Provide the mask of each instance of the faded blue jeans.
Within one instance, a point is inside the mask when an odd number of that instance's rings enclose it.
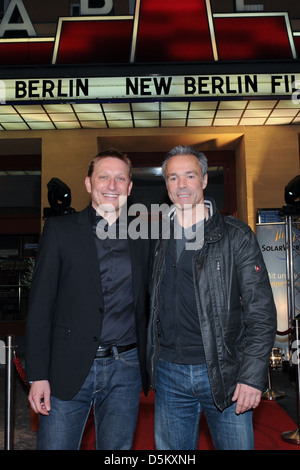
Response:
[[[157,374],[155,404],[155,441],[157,450],[194,450],[198,449],[199,431],[199,423],[202,411],[205,414],[215,448],[219,450],[253,450],[254,444],[252,417],[252,411],[237,415],[235,411],[235,404],[227,408],[222,413],[215,405],[212,397],[207,370],[205,364],[195,365],[185,365],[168,362],[160,359],[157,366]]]
[[[141,388],[141,380],[137,349],[135,349],[119,354],[115,352],[115,356],[107,358],[96,358],[86,379],[81,389],[73,399],[65,401],[51,396],[51,410],[49,416],[40,415],[40,419],[37,444],[37,450],[76,450],[80,448],[81,440],[90,409],[94,404],[94,414],[96,441],[96,450],[130,450],[136,426]]]

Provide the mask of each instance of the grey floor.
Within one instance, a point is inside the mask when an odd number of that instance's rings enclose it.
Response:
[[[34,450],[36,445],[36,432],[31,430],[30,423],[30,412],[27,400],[27,389],[16,370],[14,373],[14,384],[12,398],[14,406],[13,421],[14,425],[11,434],[6,433],[6,366],[2,364],[0,367],[0,450],[7,450],[7,443],[10,443],[10,450]],[[295,377],[290,370],[273,370],[271,374],[271,388],[273,392],[281,392],[285,395],[276,401],[289,415],[295,422],[295,429],[297,429],[298,423],[297,389]],[[22,338],[20,339],[16,348],[16,353],[24,367],[24,355]]]

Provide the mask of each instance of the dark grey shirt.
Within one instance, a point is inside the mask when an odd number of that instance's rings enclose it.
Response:
[[[92,226],[95,239],[100,271],[104,305],[104,317],[101,337],[100,342],[100,346],[113,346],[111,345],[124,346],[136,342],[135,317],[134,313],[133,300],[132,275],[130,249],[128,237],[119,236],[122,223],[118,219],[114,226],[109,226],[109,231],[107,237],[102,236],[99,238],[100,231],[97,228],[97,224],[101,224],[105,231],[108,227],[102,217],[96,217],[96,211],[91,207],[91,213],[93,222]],[[122,230],[126,227],[122,226]]]

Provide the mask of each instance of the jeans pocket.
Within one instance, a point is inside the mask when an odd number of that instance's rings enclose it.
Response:
[[[135,367],[139,367],[138,351],[137,348],[134,348],[134,349],[127,351],[123,353],[119,354],[119,358],[122,363],[129,366]]]

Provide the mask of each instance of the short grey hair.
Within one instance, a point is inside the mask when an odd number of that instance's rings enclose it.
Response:
[[[207,160],[206,156],[201,152],[190,146],[176,146],[167,153],[164,160],[162,164],[162,174],[165,180],[166,178],[165,172],[166,166],[166,165],[169,159],[174,156],[181,156],[194,155],[198,160],[201,170],[203,179],[204,177],[207,173],[207,166],[208,168]]]

